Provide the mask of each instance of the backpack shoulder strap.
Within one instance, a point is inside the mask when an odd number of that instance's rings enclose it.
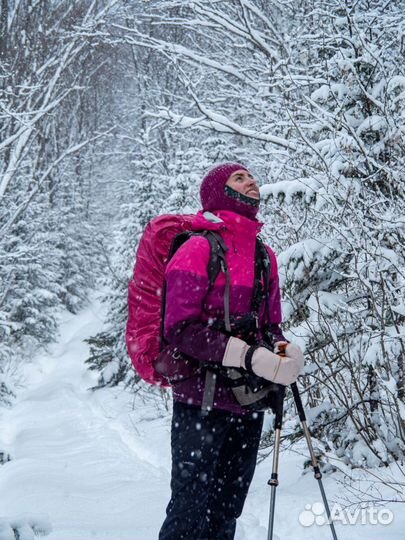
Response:
[[[212,231],[207,230],[200,233],[210,242],[210,258],[208,266],[208,276],[210,288],[212,288],[221,270],[223,270],[226,265],[226,253],[228,249],[225,243],[220,235]]]
[[[167,262],[169,262],[176,252],[186,241],[190,239],[193,234],[191,231],[183,231],[175,236],[172,242],[172,243],[168,257]]]
[[[271,260],[266,247],[262,239],[258,236],[256,241],[255,262],[255,272],[254,289],[252,299],[252,311],[257,312],[259,311],[261,303],[267,300],[269,289],[269,284],[271,273]],[[268,302],[266,302],[268,314],[266,315],[269,316],[269,307]],[[261,285],[263,280],[263,286]]]
[[[228,248],[223,239],[219,234],[212,231],[205,231],[205,235],[210,242],[211,248],[211,258],[208,271],[210,282],[210,287],[212,287],[221,269],[225,273],[226,281],[224,296],[224,315],[225,327],[227,331],[231,332],[230,315],[230,274],[226,259],[226,255]]]
[[[168,258],[168,262],[172,258],[178,249],[187,241],[194,236],[203,236],[209,241],[210,247],[210,258],[207,269],[210,289],[212,287],[220,272],[226,266],[226,253],[228,249],[225,243],[220,235],[210,230],[206,230],[200,232],[186,231],[179,234],[174,238]]]

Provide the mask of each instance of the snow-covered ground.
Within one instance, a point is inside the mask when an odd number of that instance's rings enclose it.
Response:
[[[100,330],[103,313],[97,301],[93,305],[76,316],[65,316],[61,324],[61,337],[48,354],[40,355],[24,368],[24,383],[13,408],[0,410],[0,450],[10,454],[11,460],[0,467],[0,540],[11,540],[14,536],[10,527],[19,528],[20,540],[33,539],[32,525],[38,532],[49,533],[49,540],[153,540],[157,538],[169,496],[170,466],[170,414],[162,405],[160,415],[151,403],[146,403],[119,388],[91,392],[87,389],[96,383],[96,375],[88,371],[84,363],[89,348],[82,340]],[[332,539],[328,526],[309,525],[315,517],[307,505],[319,504],[314,509],[320,508],[321,495],[312,474],[302,474],[303,456],[296,452],[287,451],[282,454],[280,466],[280,485],[277,489],[275,532],[282,540]],[[266,540],[270,489],[266,484],[271,471],[271,459],[267,459],[258,465],[236,536],[237,540]],[[393,521],[389,524],[361,524],[360,518],[355,525],[343,525],[340,521],[337,526],[338,539],[380,540],[405,540],[405,514],[403,505],[393,504],[384,508],[393,512]],[[337,481],[341,475],[324,475],[324,485],[331,504],[342,492],[342,487]],[[307,526],[300,525],[300,518]]]

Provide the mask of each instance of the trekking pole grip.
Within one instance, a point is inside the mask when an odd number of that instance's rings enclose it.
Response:
[[[301,422],[306,421],[306,417],[301,398],[298,390],[297,383],[295,382],[291,384],[291,388],[296,406],[299,417]]]
[[[282,425],[283,409],[284,400],[285,396],[285,391],[286,387],[282,385],[278,385],[278,389],[276,393],[275,400],[274,408],[275,418],[274,425],[274,429],[281,429]]]

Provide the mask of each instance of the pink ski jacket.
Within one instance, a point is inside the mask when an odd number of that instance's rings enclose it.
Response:
[[[209,322],[214,319],[224,319],[224,311],[225,274],[221,271],[213,286],[209,291],[208,272],[208,265],[210,258],[210,245],[208,240],[200,235],[191,238],[178,249],[166,268],[166,300],[164,326],[164,335],[169,343],[188,356],[202,362],[221,363],[229,337],[224,334],[209,327]],[[228,247],[227,260],[231,280],[230,295],[230,315],[242,315],[250,312],[254,286],[256,237],[264,224],[228,210],[211,212],[200,211],[191,225],[194,231],[211,230],[219,232]],[[280,327],[282,319],[278,270],[276,256],[270,248],[266,246],[270,255],[271,267],[269,294],[271,331],[277,340],[284,340]],[[175,400],[191,404],[201,405],[204,391],[204,373],[199,373],[173,385],[173,396]],[[231,389],[218,376],[213,406],[239,414],[246,414],[234,397]],[[265,316],[265,307],[263,303],[259,315],[259,328],[263,325]]]

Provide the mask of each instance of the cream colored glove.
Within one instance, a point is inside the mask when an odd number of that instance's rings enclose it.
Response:
[[[227,343],[227,345],[222,362],[222,365],[226,367],[234,367],[238,368],[242,367],[245,368],[245,364],[244,362],[246,354],[250,346],[244,341],[238,338],[234,337],[230,337]]]
[[[288,344],[285,351],[286,356],[282,357],[272,352],[264,347],[260,347],[254,351],[251,364],[253,372],[257,375],[277,384],[289,385],[295,382],[304,365],[304,361],[302,352],[300,348],[293,344]],[[238,338],[230,337],[228,341],[222,363],[225,367],[241,367],[245,368],[245,357],[250,345]],[[285,342],[277,342],[276,346],[281,344],[285,344]]]
[[[302,363],[301,369],[303,368],[304,364],[304,357],[301,348],[293,343],[289,343],[280,341],[275,343],[275,351],[278,352],[281,347],[279,346],[285,346],[285,355],[290,358],[293,358],[297,360]]]

